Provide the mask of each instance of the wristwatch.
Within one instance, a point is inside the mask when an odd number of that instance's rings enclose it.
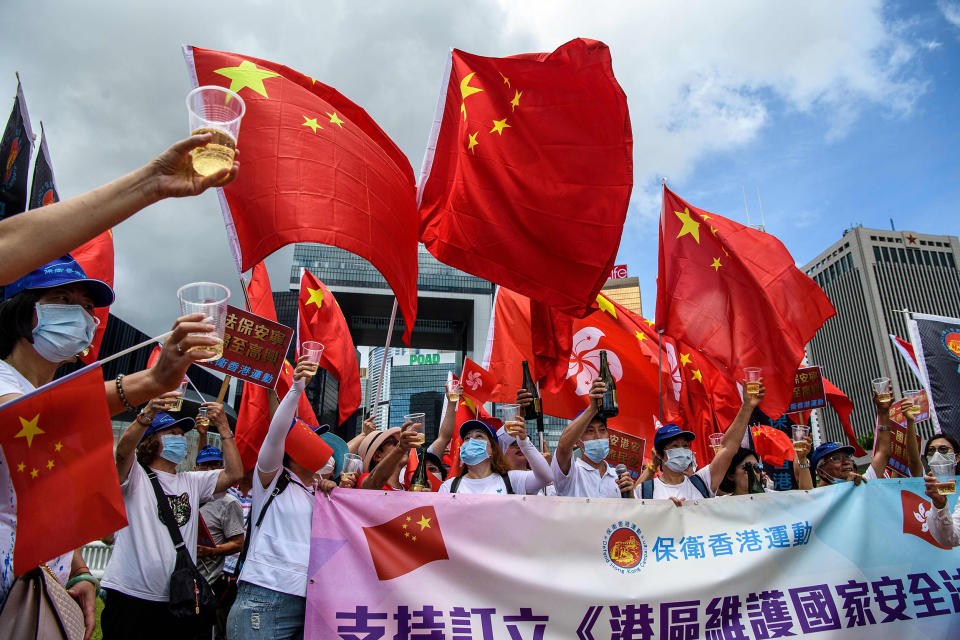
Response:
[[[799,469],[809,469],[810,467],[810,463],[808,462],[804,464],[802,464],[798,463],[797,465]]]

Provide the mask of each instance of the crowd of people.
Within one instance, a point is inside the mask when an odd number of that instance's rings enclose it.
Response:
[[[324,461],[305,466],[287,445],[301,395],[316,369],[305,357],[298,360],[289,392],[271,406],[272,418],[253,470],[245,470],[223,407],[215,402],[203,403],[204,417],[171,416],[176,389],[190,363],[212,356],[212,327],[198,313],[177,319],[154,367],[104,382],[111,414],[136,413],[117,444],[114,458],[129,525],[115,534],[112,557],[98,585],[77,549],[47,563],[47,568],[82,608],[89,638],[98,592],[105,603],[100,622],[104,638],[228,637],[234,640],[302,637],[315,494],[346,490],[400,491],[410,489],[411,452],[422,442],[412,423],[381,430],[368,418],[360,434],[348,443],[322,428],[316,430],[331,450]],[[692,445],[698,435],[678,424],[664,424],[656,431],[650,462],[637,477],[610,466],[608,426],[598,409],[606,387],[599,378],[592,383],[583,411],[567,424],[552,455],[534,445],[524,426],[508,430],[486,419],[471,419],[456,425],[458,396],[449,393],[437,437],[421,455],[434,491],[445,493],[668,500],[677,505],[754,492],[757,479],[766,491],[773,491],[763,456],[751,447],[750,426],[766,392],[762,384],[752,394],[744,384],[741,407],[707,464],[698,464]],[[93,309],[113,303],[114,291],[102,281],[90,279],[71,257],[19,249],[0,275],[8,280],[0,304],[0,405],[50,382],[61,363],[72,362],[91,341],[96,325]],[[102,207],[98,214],[72,221],[57,232],[55,251],[69,249],[159,198],[195,194],[235,177],[238,167],[201,180],[189,167],[189,151],[209,138],[196,136],[177,144],[145,168],[90,194],[45,208],[48,219]],[[863,475],[857,470],[850,445],[826,441],[811,451],[810,437],[797,443],[792,473],[799,491],[846,481],[857,485],[883,476],[891,453],[891,402],[874,395],[878,423],[873,458]],[[9,465],[0,452],[0,604],[15,584],[12,566],[17,512]],[[201,613],[198,582],[196,616],[170,609],[171,577],[185,550],[214,595],[214,605]],[[951,514],[936,478],[927,472],[924,485],[932,503],[927,522],[935,539],[948,546],[960,545],[960,509]],[[924,463],[956,461],[957,441],[944,435],[927,440],[921,456],[909,412],[907,416],[907,463],[913,476],[924,475]],[[192,465],[187,459],[187,432],[197,429],[201,446]],[[5,233],[16,235],[29,221],[0,222],[0,247]],[[520,389],[515,400],[523,407],[534,401],[530,393]],[[221,447],[207,444],[207,431],[216,428]],[[346,469],[349,457],[359,460],[359,474]]]

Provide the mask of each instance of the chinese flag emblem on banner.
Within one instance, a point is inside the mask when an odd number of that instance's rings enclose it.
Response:
[[[927,521],[927,514],[932,507],[931,502],[912,492],[901,489],[901,494],[903,517],[903,533],[916,536],[942,549],[950,549],[937,542],[929,531]]]
[[[125,527],[127,522],[113,455],[113,436],[101,368],[95,368],[9,403],[0,412],[0,446],[8,465],[16,497],[16,535],[14,549],[14,574],[19,575],[70,550]]]
[[[420,182],[420,238],[431,254],[441,261],[579,317],[589,312],[616,259],[633,181],[632,136],[625,94],[614,77],[609,50],[602,42],[578,38],[551,52],[492,58],[452,50]]]
[[[389,580],[406,574],[430,562],[449,559],[434,507],[428,506],[410,510],[385,523],[363,529],[379,580]]]

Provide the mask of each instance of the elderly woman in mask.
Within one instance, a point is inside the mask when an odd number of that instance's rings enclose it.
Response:
[[[91,344],[98,321],[92,313],[95,308],[110,305],[114,299],[114,291],[105,282],[87,278],[83,270],[71,256],[65,255],[3,287],[0,308],[0,406],[52,381],[57,368],[63,363],[72,362]],[[177,320],[156,364],[153,368],[104,382],[110,413],[114,415],[135,407],[176,388],[190,363],[212,356],[211,351],[188,349],[214,344],[217,340],[200,334],[213,331],[213,326],[201,322],[202,314],[194,314]],[[0,450],[0,605],[5,600],[14,578],[12,574],[17,505],[8,463]],[[49,561],[48,566],[61,582],[71,584],[70,593],[80,604],[84,612],[88,637],[95,624],[95,586],[80,555],[77,551]]]

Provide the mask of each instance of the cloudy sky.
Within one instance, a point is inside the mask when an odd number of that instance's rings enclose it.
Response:
[[[959,235],[960,227],[960,1],[920,2],[642,2],[378,2],[264,1],[131,3],[33,0],[6,4],[0,32],[0,99],[10,100],[15,92],[14,70],[20,71],[35,129],[44,121],[61,197],[78,194],[138,167],[188,132],[183,98],[190,88],[180,44],[233,51],[280,62],[333,86],[364,107],[394,139],[419,171],[449,48],[490,56],[552,50],[577,35],[602,40],[611,47],[615,72],[628,97],[634,136],[635,187],[618,259],[640,278],[646,315],[654,312],[660,176],[692,204],[744,222],[744,187],[752,215],[759,213],[758,187],[769,230],[784,242],[800,265],[813,258],[852,224],[888,228],[892,217],[898,229]],[[187,281],[214,280],[239,289],[215,195],[159,203],[116,228],[118,314],[148,333],[161,333],[177,315],[176,288]],[[286,285],[291,250],[268,260],[275,289]]]

